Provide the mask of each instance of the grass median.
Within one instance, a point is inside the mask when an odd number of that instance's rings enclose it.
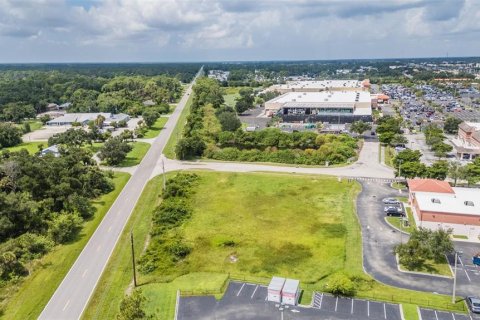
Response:
[[[175,148],[178,141],[182,136],[187,117],[190,113],[190,109],[193,99],[193,91],[189,97],[184,108],[181,113],[177,123],[171,134],[171,135],[165,147],[163,152],[167,158],[171,159],[175,159]]]
[[[2,288],[1,293],[3,296],[8,295],[12,295],[8,300],[3,319],[36,319],[39,315],[69,270],[107,212],[131,176],[126,173],[115,173],[114,179],[115,187],[114,191],[102,196],[93,202],[97,210],[95,217],[85,223],[78,240],[68,244],[56,246],[52,251],[38,261],[38,265],[33,273],[13,287]]]
[[[362,261],[362,247],[360,229],[354,207],[354,202],[360,186],[355,182],[341,181],[331,177],[257,173],[253,174],[202,172],[196,172],[201,178],[192,200],[195,208],[192,217],[175,232],[180,232],[192,249],[186,260],[173,269],[158,270],[148,274],[138,273],[138,282],[148,300],[147,311],[159,319],[171,319],[173,315],[177,289],[197,294],[214,293],[220,295],[227,277],[258,283],[267,283],[273,274],[299,279],[304,290],[302,303],[309,304],[313,291],[322,291],[332,274],[340,271],[355,279],[356,295],[360,297],[399,303],[412,303],[442,309],[464,310],[463,301],[451,306],[449,297],[387,286],[374,280],[363,272]],[[160,202],[162,177],[158,175],[148,183],[114,252],[84,315],[84,319],[110,319],[115,317],[121,300],[132,283],[131,257],[128,231],[133,230],[135,236],[134,245],[137,252],[142,252],[150,240],[149,236],[152,214]]]

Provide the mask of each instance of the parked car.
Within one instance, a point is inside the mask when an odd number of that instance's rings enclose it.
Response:
[[[381,201],[385,204],[400,204],[400,201],[394,198],[386,198]]]
[[[480,298],[471,296],[470,296],[466,298],[466,300],[467,304],[472,312],[476,313],[480,313]]]
[[[389,206],[384,208],[384,212],[388,215],[386,216],[403,216],[406,214],[404,214],[402,209],[398,207]]]

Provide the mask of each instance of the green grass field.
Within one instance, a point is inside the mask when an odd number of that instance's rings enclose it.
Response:
[[[192,103],[193,92],[189,97],[187,102],[183,110],[175,127],[172,132],[172,133],[164,149],[164,154],[167,158],[174,159],[175,157],[175,148],[177,141],[181,138],[187,117],[190,112],[190,107]]]
[[[46,141],[35,141],[33,142],[25,142],[13,147],[6,148],[2,149],[0,149],[0,151],[5,150],[9,150],[10,152],[14,152],[19,151],[22,149],[26,149],[30,154],[34,154],[38,152],[39,151],[39,147],[41,144],[44,148],[48,147],[48,142]]]
[[[363,272],[360,228],[354,208],[354,200],[359,190],[357,182],[338,181],[334,178],[260,173],[248,174],[197,172],[202,178],[194,196],[194,215],[179,230],[193,249],[187,260],[166,274],[138,274],[138,281],[148,300],[147,309],[159,319],[172,319],[177,289],[201,294],[207,291],[220,292],[224,285],[224,279],[230,273],[231,278],[244,279],[251,282],[267,283],[273,274],[300,279],[304,294],[303,304],[308,304],[313,290],[322,290],[330,274],[341,270],[356,278],[357,296],[366,298],[403,303],[414,303],[425,306],[463,310],[464,305],[461,301],[453,307],[449,302],[450,297],[395,288],[376,282]],[[115,317],[122,297],[132,281],[129,241],[129,233],[124,231],[84,315],[84,319],[111,319]],[[149,232],[152,212],[160,200],[162,178],[158,176],[151,180],[144,191],[125,230],[134,230],[136,252],[144,250]],[[235,243],[234,247],[222,245],[231,241]],[[233,256],[239,260],[232,263]]]
[[[110,193],[105,195],[94,201],[94,205],[97,210],[95,217],[85,223],[78,240],[72,243],[58,246],[51,252],[38,261],[38,265],[35,271],[23,281],[19,282],[16,287],[3,287],[0,291],[2,298],[7,296],[6,304],[5,313],[1,319],[36,319],[39,315],[56,289],[71,267],[110,207],[113,203],[131,176],[126,173],[120,173],[116,172],[114,178],[115,190]]]
[[[402,306],[404,318],[406,320],[419,320],[418,311],[418,309],[416,305],[408,304],[403,304]]]
[[[153,125],[152,127],[148,129],[143,138],[148,139],[157,137],[158,135],[165,125],[168,119],[167,117],[161,117],[157,119],[157,120]]]
[[[141,142],[136,141],[130,144],[133,146],[133,149],[128,153],[126,157],[118,166],[119,167],[128,167],[138,165],[142,160],[145,155],[148,151],[151,145],[149,143]]]

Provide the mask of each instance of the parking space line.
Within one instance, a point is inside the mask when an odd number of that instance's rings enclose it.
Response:
[[[251,298],[252,300],[259,286],[257,285],[251,296]]]
[[[456,320],[453,312],[452,315],[453,320]]]
[[[435,313],[436,320],[438,320],[438,316],[436,310],[434,310],[434,315]]]
[[[245,284],[244,282],[237,294],[237,298],[239,296],[241,292],[245,285]]]
[[[368,318],[370,315],[369,302],[371,301],[367,300],[367,312]]]
[[[351,314],[353,314],[354,303],[354,299],[352,299],[351,310]]]
[[[384,318],[387,319],[386,311],[386,307],[384,302],[383,304],[384,310]]]
[[[338,296],[336,299],[335,308],[335,312],[337,312],[338,300]]]
[[[470,283],[471,281],[471,280],[469,276],[467,271],[464,269],[464,271],[469,281]]]
[[[319,309],[321,309],[323,298],[323,294],[322,292],[319,306]]]

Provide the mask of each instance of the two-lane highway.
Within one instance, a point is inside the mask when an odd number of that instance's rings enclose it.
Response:
[[[193,82],[189,85],[173,113],[169,118],[164,128],[154,142],[139,166],[110,209],[62,282],[40,315],[39,319],[51,320],[58,319],[79,319],[83,312],[96,286],[122,232],[146,184],[150,178],[154,169],[171,134],[177,123],[181,113],[185,106],[191,93]]]

